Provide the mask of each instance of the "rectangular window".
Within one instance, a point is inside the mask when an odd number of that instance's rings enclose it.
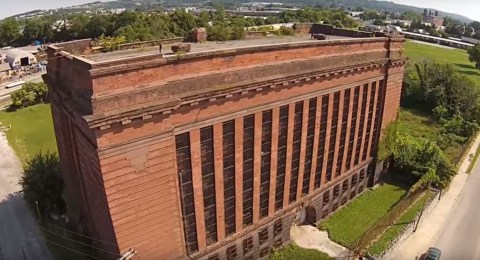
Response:
[[[359,96],[360,88],[361,87],[357,86],[354,91],[354,98],[352,112],[352,118],[351,122],[350,133],[348,141],[348,148],[346,162],[345,160],[346,171],[350,170],[352,156],[353,154],[353,148],[355,136],[355,131],[357,130],[356,126],[357,122],[357,118],[359,101]]]
[[[309,100],[308,122],[307,128],[306,147],[305,157],[304,170],[302,190],[302,195],[308,194],[309,190],[311,172],[312,164],[313,149],[315,132],[315,121],[317,106],[317,98],[313,98]]]
[[[323,201],[322,206],[324,207],[329,204],[330,200],[330,191],[326,191],[325,193],[324,191],[323,197]]]
[[[244,255],[245,255],[252,251],[253,247],[253,241],[252,237],[249,237],[243,240],[243,242]]]
[[[236,216],[235,215],[235,203],[236,199],[235,192],[235,121],[229,121],[224,123],[223,124],[223,164],[224,186],[224,200],[225,228],[225,232],[226,236],[230,235],[234,233],[236,228],[235,223]]]
[[[373,81],[370,96],[370,100],[368,116],[367,124],[367,128],[366,132],[364,149],[363,150],[362,161],[365,161],[367,158],[367,153],[370,143],[371,128],[372,124],[373,115],[374,111],[373,112],[375,101],[375,95],[377,86],[375,81],[374,83]]]
[[[208,260],[219,260],[218,254],[214,254],[210,256],[209,255]]]
[[[359,129],[357,137],[357,144],[354,162],[355,167],[356,166],[360,163],[361,154],[361,147],[363,139],[364,128],[365,122],[365,117],[367,106],[368,85],[369,84],[365,84],[363,87],[362,94],[362,103],[360,121]]]
[[[274,236],[276,236],[281,234],[283,230],[283,224],[282,219],[279,219],[274,222]]]
[[[232,260],[236,258],[237,256],[237,249],[235,244],[233,245],[228,247],[226,251],[227,260]]]
[[[292,163],[291,170],[290,188],[289,199],[289,204],[296,201],[298,182],[299,168],[300,157],[301,141],[302,133],[303,111],[303,101],[295,103],[295,107],[293,137]]]
[[[337,130],[337,126],[339,118],[339,110],[340,92],[336,92],[334,95],[333,111],[332,120],[332,124],[331,126],[329,148],[327,165],[326,180],[328,182],[332,181],[333,170],[333,166],[334,154],[336,149],[335,145],[336,145]]]
[[[373,139],[374,139],[371,145],[371,154],[369,154],[373,157],[374,156],[376,152],[376,148],[379,141],[379,134],[378,130],[382,121],[380,117],[381,114],[383,114],[383,109],[384,105],[383,104],[384,86],[384,82],[382,79],[379,84],[378,90],[377,107],[376,105],[375,120],[373,134]]]
[[[321,186],[322,180],[321,180],[324,162],[324,157],[326,138],[327,121],[329,106],[328,108],[329,99],[329,95],[324,95],[322,98],[320,127],[318,147],[317,152],[317,162],[316,166],[315,177],[314,188],[317,189]]]
[[[348,122],[349,109],[350,101],[351,89],[346,89],[344,95],[343,111],[342,118],[341,127],[340,140],[337,159],[337,163],[335,173],[335,177],[339,177],[341,174],[342,167],[343,163],[343,158],[345,150],[347,126]]]
[[[202,180],[203,197],[204,205],[205,227],[207,246],[217,242],[217,232],[216,209],[215,179],[214,164],[213,132],[213,127],[211,126],[200,129],[201,160]]]
[[[177,171],[178,170],[181,204],[182,213],[187,253],[191,254],[199,250],[198,249],[196,223],[193,188],[191,165],[190,140],[189,133],[184,133],[175,137],[176,143]]]
[[[267,242],[269,237],[268,232],[268,227],[263,229],[259,232],[259,242],[260,246],[266,243]]]
[[[277,211],[283,207],[284,185],[285,180],[286,160],[287,143],[288,127],[289,129],[288,122],[289,106],[283,106],[280,108],[279,123],[279,130],[277,156],[277,173],[276,182],[275,205],[275,210]]]
[[[243,207],[243,223],[245,227],[253,223],[253,191],[254,159],[254,115],[250,115],[245,117],[244,118],[243,141]]]
[[[272,125],[272,110],[262,112],[262,132],[261,155],[261,168],[260,191],[260,215],[262,218],[267,216],[268,212],[270,184],[270,176],[271,154]]]
[[[264,247],[266,248],[262,248],[260,252],[260,258],[266,257],[270,252],[271,248],[269,247]]]

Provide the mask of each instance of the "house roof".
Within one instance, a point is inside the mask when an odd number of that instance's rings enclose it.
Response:
[[[3,72],[11,70],[11,68],[9,64],[7,63],[0,63],[0,72]]]

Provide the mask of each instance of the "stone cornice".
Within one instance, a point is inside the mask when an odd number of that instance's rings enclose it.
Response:
[[[266,89],[272,89],[286,86],[290,84],[297,84],[301,82],[326,80],[335,76],[362,71],[385,66],[389,63],[389,66],[399,66],[405,64],[406,58],[399,58],[397,59],[387,59],[380,61],[357,65],[350,66],[327,71],[322,71],[300,75],[263,82],[255,83],[248,85],[243,85],[217,91],[211,91],[208,95],[202,94],[168,100],[160,105],[138,110],[121,113],[109,116],[93,115],[84,117],[90,128],[104,130],[110,128],[112,124],[119,123],[123,125],[129,124],[134,120],[148,120],[155,116],[164,116],[170,114],[175,110],[183,106],[195,106],[202,102],[212,102],[221,99],[227,99],[232,98],[237,95],[246,95],[253,92],[257,92]]]

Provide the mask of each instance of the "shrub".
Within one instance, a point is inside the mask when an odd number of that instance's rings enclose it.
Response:
[[[294,29],[292,28],[287,27],[283,26],[280,29],[280,34],[282,35],[289,36],[293,36],[295,33]]]
[[[37,203],[40,211],[43,214],[49,212],[63,213],[63,201],[61,197],[63,189],[63,182],[59,175],[59,159],[56,153],[42,152],[42,151],[31,159],[27,160],[24,171],[19,183],[22,187],[21,192],[26,202],[33,206]]]
[[[37,104],[46,102],[47,98],[48,89],[47,85],[43,83],[39,83],[27,82],[20,90],[16,92],[11,95],[12,101],[12,108],[23,108]]]

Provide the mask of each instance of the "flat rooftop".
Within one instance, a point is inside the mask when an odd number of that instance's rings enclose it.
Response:
[[[245,47],[266,46],[271,45],[291,43],[310,42],[318,41],[320,40],[311,39],[311,35],[297,35],[295,36],[271,36],[263,38],[246,39],[233,41],[217,42],[212,41],[203,43],[188,43],[191,47],[190,53],[196,53],[212,51],[233,49]],[[115,60],[159,54],[159,46],[152,46],[141,48],[124,50],[105,53],[101,53],[83,56],[86,59],[95,62],[106,62]],[[174,44],[162,44],[162,51],[163,57],[169,57],[177,55],[171,51],[171,46]],[[322,41],[349,39],[353,39],[355,38],[341,36],[327,35],[327,39]]]

